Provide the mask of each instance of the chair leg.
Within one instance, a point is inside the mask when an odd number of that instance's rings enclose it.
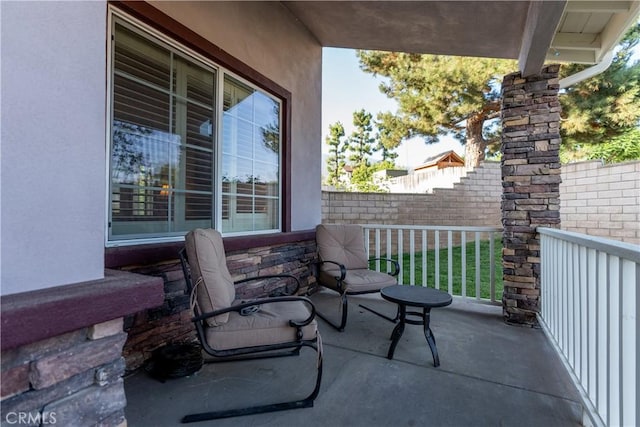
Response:
[[[400,312],[399,308],[397,309],[395,317],[393,318],[374,310],[362,304],[359,304],[360,307],[369,311],[391,322],[396,323],[397,323],[400,317]]]
[[[276,358],[294,356],[298,356],[300,353],[300,347],[297,347],[292,350],[283,351],[281,350],[274,351],[272,354],[253,354],[245,355],[234,357],[228,357],[217,359],[214,357],[205,357],[203,363],[207,364],[216,363],[230,363],[234,362],[251,360],[272,358]]]
[[[232,410],[198,413],[184,416],[181,421],[182,424],[204,421],[226,418],[257,414],[293,409],[312,407],[313,405],[313,401],[302,400],[300,401],[290,402],[245,408]]]
[[[347,295],[343,293],[341,296],[341,320],[340,324],[333,322],[320,312],[316,310],[316,315],[319,317],[335,329],[339,331],[339,332],[343,332],[347,322],[348,306]]]
[[[252,407],[228,410],[198,413],[184,416],[181,420],[182,424],[189,423],[241,416],[273,412],[285,410],[306,408],[313,407],[314,401],[319,393],[322,375],[323,356],[322,343],[319,334],[315,344],[305,344],[315,349],[317,353],[317,369],[315,386],[310,395],[303,399],[295,401],[256,406]]]

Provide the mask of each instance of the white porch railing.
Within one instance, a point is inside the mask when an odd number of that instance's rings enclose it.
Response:
[[[616,426],[636,426],[640,421],[638,405],[640,382],[638,360],[640,342],[637,335],[640,331],[638,313],[640,294],[638,287],[640,280],[640,246],[623,243],[555,229],[538,228],[541,238],[541,324],[561,355],[582,395],[585,405],[591,414],[591,422],[597,425]]]
[[[365,247],[369,250],[368,257],[397,259],[400,265],[399,283],[432,287],[445,290],[453,295],[498,304],[502,296],[502,286],[496,291],[496,268],[501,279],[501,267],[500,258],[496,263],[496,255],[500,256],[501,251],[496,251],[496,245],[501,246],[502,228],[496,227],[380,225],[374,224],[362,224],[365,231]],[[378,271],[389,271],[390,265],[378,261],[375,266]]]

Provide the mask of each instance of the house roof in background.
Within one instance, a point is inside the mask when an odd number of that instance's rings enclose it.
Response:
[[[594,64],[600,62],[605,54],[615,46],[628,28],[636,21],[640,12],[640,0],[626,1],[593,0],[589,1],[566,0],[548,1],[500,1],[284,1],[284,5],[325,47],[334,47],[451,55],[519,59],[520,71],[525,75],[538,73],[545,60],[575,62]]]
[[[440,162],[448,158],[451,160],[464,164],[464,160],[453,150],[448,150],[450,151],[443,152],[433,156],[429,157],[423,161],[424,162],[413,169],[417,170],[427,168],[436,165]]]

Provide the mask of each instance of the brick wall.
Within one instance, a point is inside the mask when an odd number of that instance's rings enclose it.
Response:
[[[195,329],[190,319],[189,298],[185,293],[185,283],[180,263],[177,259],[165,263],[143,266],[130,266],[125,270],[164,278],[165,301],[162,306],[141,312],[125,318],[124,330],[129,334],[123,352],[128,372],[142,366],[154,350],[168,343],[190,342],[196,340]],[[227,252],[227,265],[234,280],[238,280],[261,275],[287,273],[297,277],[301,284],[301,295],[315,281],[307,264],[315,257],[315,241],[306,241],[289,244],[254,248],[247,250]],[[250,282],[236,288],[238,299],[256,298],[268,294],[275,284]]]
[[[126,426],[124,410],[126,401],[122,377],[126,363],[120,354],[127,335],[123,333],[123,322],[120,318],[2,352],[2,367],[1,400],[2,425],[45,425],[54,424],[64,426]]]
[[[430,194],[351,193],[341,192],[322,192],[322,221],[328,223],[359,223],[382,224],[423,225],[501,226],[500,203],[501,197],[500,174],[500,165],[496,162],[483,162],[481,166],[470,172],[450,189],[436,189]]]
[[[640,245],[640,161],[634,161],[604,166],[600,160],[562,165],[561,206],[560,212],[562,221],[561,227],[566,230],[623,241]]]
[[[471,173],[452,189],[436,189],[433,194],[379,194],[322,192],[322,221],[328,223],[368,223],[422,225],[457,225],[500,226],[501,171],[498,163],[485,162]],[[561,229],[633,243],[640,245],[640,160],[610,165],[604,165],[599,160],[561,165],[560,201]]]

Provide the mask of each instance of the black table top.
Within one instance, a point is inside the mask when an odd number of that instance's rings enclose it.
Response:
[[[443,307],[451,304],[452,300],[451,295],[444,291],[426,287],[418,286],[398,285],[382,288],[381,293],[383,298],[389,301],[410,306],[423,307]]]

